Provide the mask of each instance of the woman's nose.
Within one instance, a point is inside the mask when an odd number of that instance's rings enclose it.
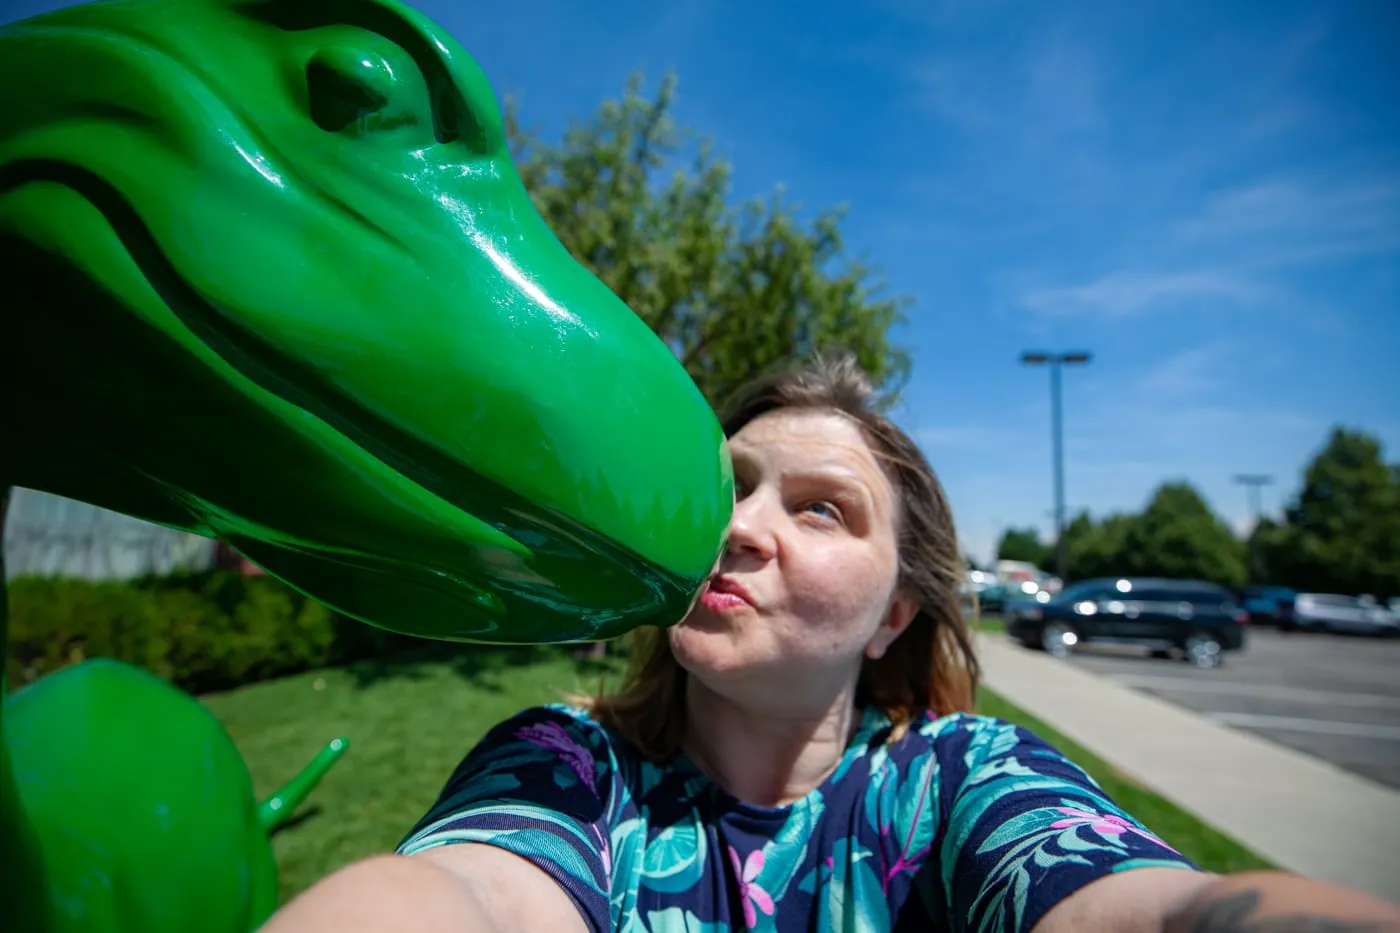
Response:
[[[770,508],[765,497],[757,493],[753,493],[736,502],[730,523],[728,549],[730,554],[745,554],[766,560],[772,557],[776,551],[774,528]]]

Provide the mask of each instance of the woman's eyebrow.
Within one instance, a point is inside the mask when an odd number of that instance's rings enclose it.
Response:
[[[876,493],[870,482],[857,470],[844,464],[819,461],[815,463],[792,465],[783,470],[780,477],[783,481],[816,482],[831,483],[857,494],[872,504],[876,501]],[[751,475],[760,461],[742,446],[731,446],[731,461],[736,476]]]
[[[830,483],[859,493],[869,499],[874,500],[874,491],[869,484],[858,472],[845,467],[819,466],[804,466],[785,471],[785,478],[802,481],[817,481]]]
[[[744,451],[743,448],[735,448],[731,447],[730,454],[731,464],[736,474],[742,471],[746,472],[752,470],[755,462],[753,458]]]

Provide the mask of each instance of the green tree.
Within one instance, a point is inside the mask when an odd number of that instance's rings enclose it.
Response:
[[[1129,565],[1127,542],[1128,532],[1137,520],[1137,516],[1118,514],[1110,515],[1100,522],[1094,523],[1085,512],[1080,514],[1066,529],[1067,564],[1070,578],[1076,580],[1123,575],[1133,572]]]
[[[1185,482],[1169,482],[1158,487],[1143,513],[1127,527],[1123,542],[1125,562],[1134,575],[1203,579],[1229,586],[1242,586],[1246,580],[1245,547],[1229,526],[1216,515],[1194,487]]]
[[[1048,568],[1053,562],[1054,551],[1052,546],[1041,541],[1037,530],[1033,527],[1025,528],[1009,528],[1004,531],[997,548],[997,559],[1003,560],[1025,561],[1043,569]]]
[[[1261,526],[1256,543],[1269,580],[1305,590],[1355,594],[1369,593],[1382,597],[1400,595],[1400,467],[1385,464],[1380,440],[1363,432],[1337,427],[1306,468],[1301,490],[1286,509],[1284,523]]]
[[[590,120],[572,123],[557,143],[547,143],[520,123],[514,101],[507,101],[506,124],[518,169],[539,211],[569,251],[625,301],[676,354],[713,404],[758,373],[811,351],[840,348],[852,351],[893,401],[910,369],[907,351],[891,342],[890,329],[901,321],[906,298],[885,296],[875,270],[846,256],[840,208],[821,211],[808,219],[776,189],[771,196],[738,205],[731,203],[731,165],[715,156],[708,140],[677,126],[671,114],[677,80],[668,74],[651,97],[644,96],[641,75],[630,77],[620,100],[607,100]]]
[[[1245,583],[1245,548],[1229,527],[1214,514],[1200,494],[1188,483],[1163,483],[1154,492],[1143,512],[1136,514],[1113,514],[1096,523],[1083,512],[1066,528],[1069,575],[1074,580],[1110,576],[1156,576],[1211,580],[1231,587]]]

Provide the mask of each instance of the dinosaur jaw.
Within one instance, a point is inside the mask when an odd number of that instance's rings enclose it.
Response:
[[[105,196],[71,178],[65,186],[36,178],[26,194],[41,195],[49,235],[16,246],[13,280],[22,302],[10,324],[12,347],[62,345],[67,352],[40,360],[32,354],[0,354],[0,393],[44,401],[0,412],[0,428],[15,442],[10,466],[15,482],[231,542],[277,578],[356,619],[402,633],[442,639],[517,643],[606,638],[641,624],[668,624],[681,618],[718,552],[729,488],[722,444],[637,488],[608,487],[608,471],[629,463],[627,443],[596,443],[608,424],[586,433],[596,444],[578,449],[576,489],[553,488],[556,500],[586,505],[597,496],[613,511],[613,526],[681,536],[699,556],[689,568],[664,567],[587,520],[482,472],[394,420],[368,409],[281,350],[241,332],[141,236],[142,228]],[[536,432],[478,436],[496,454],[547,459],[565,437],[572,414],[562,400],[552,407],[562,424],[538,424]],[[525,377],[492,393],[477,382],[466,407],[489,408],[571,388]],[[693,493],[696,511],[648,514],[649,492]],[[668,384],[638,378],[634,389],[665,398]],[[174,318],[184,326],[159,328],[152,323]],[[706,419],[689,422],[703,438]]]

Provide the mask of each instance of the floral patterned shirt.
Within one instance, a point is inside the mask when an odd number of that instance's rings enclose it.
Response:
[[[889,722],[881,712],[868,710],[837,768],[818,788],[790,806],[758,807],[731,797],[682,755],[661,766],[646,761],[625,741],[573,707],[553,705],[529,709],[497,726],[466,756],[429,812],[398,847],[403,854],[459,842],[483,842],[505,848],[535,863],[566,889],[593,931],[720,933],[739,929],[773,931],[1027,931],[1061,899],[1098,877],[1142,866],[1196,867],[1115,805],[1090,778],[1039,737],[1001,720],[968,715],[922,718],[897,741],[888,742]]]

